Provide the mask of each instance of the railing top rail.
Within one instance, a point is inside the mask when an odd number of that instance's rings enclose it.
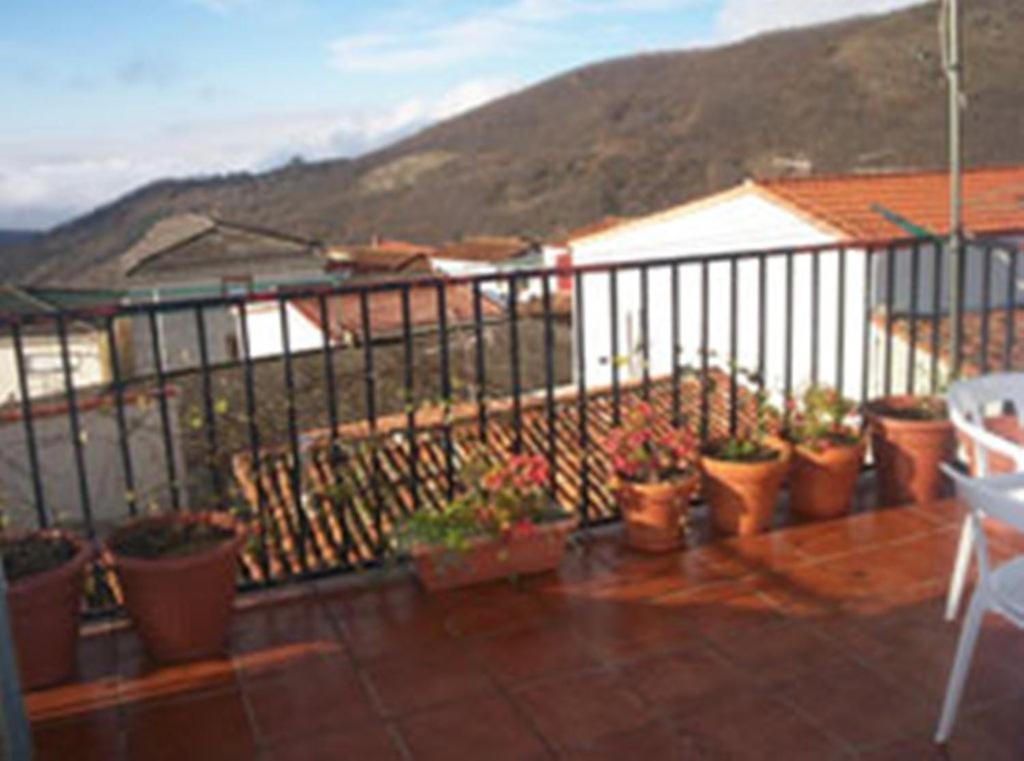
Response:
[[[844,240],[812,245],[779,247],[699,254],[685,254],[639,259],[622,259],[584,264],[453,275],[428,274],[368,279],[280,288],[275,290],[129,303],[113,302],[67,308],[59,307],[47,312],[29,313],[0,309],[0,325],[27,325],[50,322],[60,316],[68,320],[90,320],[147,313],[151,311],[172,312],[201,307],[234,306],[238,304],[318,298],[324,295],[339,296],[396,291],[408,288],[433,288],[494,282],[523,281],[535,278],[674,266],[685,266],[787,255],[804,255],[841,250],[882,250],[922,244],[942,244],[943,239],[935,237],[908,236],[903,238],[888,238],[873,240]]]

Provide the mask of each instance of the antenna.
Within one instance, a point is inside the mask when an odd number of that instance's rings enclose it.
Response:
[[[949,171],[950,177],[949,211],[950,215],[949,258],[950,350],[953,378],[959,377],[961,361],[960,352],[961,340],[962,288],[964,276],[963,261],[962,198],[962,124],[961,119],[964,102],[962,90],[962,77],[963,71],[960,32],[961,17],[959,0],[941,0],[940,29],[940,44],[943,66],[948,82]]]

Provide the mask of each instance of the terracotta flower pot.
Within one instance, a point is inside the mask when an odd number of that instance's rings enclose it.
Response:
[[[682,545],[683,535],[680,523],[699,478],[698,473],[690,473],[676,480],[652,484],[621,481],[617,489],[617,498],[624,521],[624,543],[632,549],[654,553],[667,552],[678,548]]]
[[[870,423],[872,450],[876,465],[877,503],[881,506],[928,503],[948,495],[950,491],[950,484],[939,468],[940,463],[954,460],[956,447],[955,430],[951,422],[945,419],[933,420],[918,420],[901,418],[892,414],[893,410],[908,409],[916,403],[915,396],[893,396],[870,402],[867,408],[867,416]]]
[[[22,689],[27,691],[59,683],[69,679],[75,674],[79,631],[79,621],[83,590],[83,571],[91,555],[89,547],[79,539],[61,532],[48,532],[70,542],[76,548],[72,558],[58,567],[9,583],[7,597]]]
[[[236,556],[244,538],[237,522],[223,514],[181,514],[139,519],[119,529],[107,542],[113,554],[117,575],[123,591],[125,608],[136,627],[147,653],[156,661],[173,662],[216,656],[224,651],[236,592]],[[125,556],[114,549],[124,533],[144,523],[190,522],[207,521],[232,532],[232,536],[211,548],[183,556],[147,558]]]
[[[701,456],[704,495],[709,505],[713,524],[721,532],[743,536],[761,533],[770,525],[781,484],[788,471],[791,455],[791,447],[781,440],[769,439],[765,443],[779,452],[777,459],[754,462],[744,462],[723,460],[707,455]]]
[[[1016,415],[1005,414],[985,418],[984,425],[986,429],[1015,444],[1024,446],[1024,431]],[[1010,473],[1016,471],[1016,465],[1014,461],[1003,455],[988,451],[988,474],[992,475]],[[957,436],[960,443],[964,445],[967,461],[972,475],[976,475],[976,461],[975,448],[969,440],[958,432]]]
[[[854,444],[831,446],[820,450],[798,445],[794,447],[792,468],[789,479],[789,507],[796,513],[807,518],[820,519],[835,518],[848,512],[865,453],[866,445],[862,440]]]
[[[528,575],[553,570],[560,564],[564,555],[568,536],[576,526],[576,517],[567,514],[565,518],[536,525],[529,535],[496,539],[482,537],[471,540],[469,548],[463,552],[455,552],[439,547],[419,545],[412,546],[411,555],[417,574],[428,591],[439,591],[467,586],[513,576]]]

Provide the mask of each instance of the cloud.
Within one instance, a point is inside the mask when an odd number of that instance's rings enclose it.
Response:
[[[734,40],[769,30],[821,23],[859,14],[880,13],[922,3],[923,0],[724,0],[716,18],[716,27],[724,39]]]
[[[444,24],[424,27],[405,22],[401,32],[384,31],[364,32],[339,37],[329,44],[329,57],[335,68],[350,72],[392,72],[429,67],[441,67],[479,58],[513,54],[543,43],[558,44],[552,26],[575,17],[627,12],[653,12],[698,3],[703,0],[521,0],[492,5]]]
[[[279,166],[297,156],[310,160],[360,155],[402,137],[439,120],[446,119],[514,90],[518,82],[507,79],[475,79],[463,83],[433,99],[417,97],[381,109],[341,113],[334,112],[247,116],[234,119],[173,125],[153,133],[112,136],[77,143],[0,142],[0,227],[47,226],[88,210],[148,182],[163,178],[240,171],[259,171]]]

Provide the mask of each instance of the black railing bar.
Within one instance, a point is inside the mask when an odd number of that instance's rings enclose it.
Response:
[[[817,385],[819,378],[820,318],[820,252],[814,252],[811,257],[811,290],[810,297],[811,303],[810,336],[811,384]]]
[[[1005,330],[1003,366],[1004,370],[1010,370],[1012,366],[1014,344],[1016,328],[1016,303],[1018,260],[1018,252],[1015,248],[1008,251],[1005,315]]]
[[[372,339],[372,329],[368,291],[362,291],[359,295],[360,321],[362,335],[365,403],[366,409],[366,420],[370,433],[371,463],[373,467],[370,486],[373,505],[374,534],[379,544],[374,549],[375,554],[382,555],[386,549],[382,540],[382,515],[383,505],[378,482],[379,466],[378,455],[376,395],[376,379],[374,363],[374,345]]]
[[[767,309],[767,257],[762,256],[757,259],[758,265],[758,357],[757,363],[758,383],[758,391],[764,391],[766,384],[767,345],[768,324]]]
[[[518,280],[514,274],[508,283],[508,297],[507,308],[509,316],[510,381],[511,385],[513,409],[514,450],[518,454],[522,451],[522,442],[521,377],[517,302],[518,298]]]
[[[892,364],[894,316],[895,283],[896,263],[893,247],[887,247],[886,252],[886,279],[885,302],[886,306],[883,381],[884,395],[889,396],[892,392]]]
[[[266,492],[263,487],[262,474],[263,465],[260,458],[260,435],[256,416],[255,387],[246,305],[243,301],[238,307],[239,323],[242,340],[243,374],[247,424],[253,482],[257,493],[257,513],[261,529],[259,533],[261,571],[265,579],[269,579],[270,572],[266,532],[268,524]]]
[[[794,281],[794,256],[792,252],[787,252],[785,259],[785,271],[786,293],[785,316],[784,371],[784,393],[787,398],[793,393],[794,336],[794,306],[795,302]],[[786,413],[787,421],[789,412],[787,407]]]
[[[554,345],[553,326],[551,318],[551,298],[549,278],[542,278],[541,283],[544,334],[543,338],[544,354],[545,414],[547,424],[546,437],[546,456],[549,472],[549,492],[554,499],[557,491],[557,443],[554,386],[555,377],[554,362]]]
[[[195,308],[195,316],[200,363],[201,384],[203,403],[204,429],[207,452],[207,465],[214,491],[222,507],[226,503],[220,469],[217,462],[218,450],[215,409],[210,371],[209,353],[204,308],[200,306]]]
[[[154,368],[154,378],[159,389],[158,400],[158,407],[162,425],[164,456],[172,507],[176,510],[180,509],[180,495],[177,472],[177,466],[171,431],[171,423],[167,400],[167,379],[164,371],[162,343],[158,321],[159,317],[156,310],[147,311],[148,319],[152,357]]]
[[[473,292],[474,334],[477,416],[479,437],[482,443],[487,443],[487,390],[485,350],[483,329],[484,325],[482,311],[482,296],[480,283],[473,283]]]
[[[420,498],[418,478],[418,445],[416,429],[416,409],[414,369],[414,350],[411,328],[411,314],[410,291],[405,287],[401,292],[401,311],[403,338],[403,387],[406,421],[407,460],[409,469],[410,493],[415,511],[420,508]]]
[[[137,496],[135,492],[134,470],[128,429],[124,406],[124,387],[119,348],[114,325],[115,316],[107,317],[105,329],[110,361],[112,378],[111,386],[114,397],[115,416],[124,482],[126,491],[125,496],[130,515],[134,516],[137,512]]]
[[[863,298],[864,320],[862,333],[861,402],[862,407],[868,402],[871,376],[871,335],[874,315],[872,306],[873,294],[873,259],[875,253],[873,249],[867,249],[864,256],[864,294]]]
[[[91,539],[95,536],[89,482],[83,448],[83,435],[74,385],[66,320],[59,316],[56,323],[60,351],[64,388],[67,401],[68,418],[74,462],[76,470],[80,504],[88,538]]]
[[[578,440],[580,451],[580,469],[581,485],[579,499],[579,507],[581,526],[586,530],[589,526],[589,472],[590,468],[589,435],[587,424],[587,399],[585,343],[585,322],[583,276],[582,272],[575,272],[574,277],[574,310],[576,317],[577,403],[578,427]]]
[[[845,354],[846,332],[846,272],[847,266],[846,247],[841,247],[837,253],[837,301],[836,330],[836,355],[835,359],[836,375],[835,387],[839,396],[843,398],[845,383]]]
[[[47,528],[49,524],[49,517],[46,510],[44,491],[39,463],[38,449],[35,432],[33,408],[27,374],[27,363],[20,324],[11,326],[11,332],[19,387],[21,415],[24,431],[35,509],[40,528]]]
[[[609,359],[613,401],[613,421],[616,426],[621,422],[620,364],[619,347],[618,268],[613,266],[608,272],[609,283],[610,331],[610,354]]]
[[[285,403],[290,455],[288,473],[298,526],[299,545],[297,555],[301,568],[307,569],[307,540],[312,538],[304,506],[303,491],[303,455],[300,447],[295,394],[294,369],[292,359],[290,330],[286,296],[282,295],[278,300],[278,307],[282,345],[283,370],[286,394]]]
[[[649,270],[646,265],[642,265],[639,270],[640,306],[640,316],[641,347],[642,398],[646,401],[650,401],[650,326],[649,303]]]
[[[680,387],[681,383],[681,365],[682,353],[680,327],[680,298],[679,265],[672,265],[670,273],[670,318],[672,322],[671,329],[671,347],[672,407],[672,423],[676,428],[682,424]],[[617,416],[614,421],[617,425],[619,421]]]
[[[739,285],[738,260],[730,260],[730,282],[729,305],[730,317],[729,350],[730,354],[729,371],[730,380],[729,397],[729,426],[730,436],[736,436],[738,421],[738,382],[739,360],[738,350],[739,332]]]
[[[931,324],[930,367],[930,388],[932,395],[938,392],[938,375],[942,308],[941,304],[945,256],[941,245],[934,244],[933,273],[932,307]]]
[[[452,404],[452,389],[449,348],[447,329],[447,288],[438,285],[436,292],[436,297],[438,324],[438,337],[440,384],[443,424],[443,446],[448,500],[453,499],[455,492],[455,457],[452,436],[451,418]]]
[[[980,342],[977,359],[979,371],[983,374],[987,372],[989,365],[988,356],[990,332],[990,310],[991,290],[992,248],[986,247],[983,251],[983,263],[981,305],[981,311]]]
[[[909,339],[906,384],[906,393],[911,395],[915,394],[918,330],[918,295],[920,275],[920,247],[915,244],[911,250],[910,298],[909,309]]]
[[[702,441],[707,441],[710,423],[709,396],[709,390],[710,344],[709,340],[710,322],[710,265],[707,261],[700,264],[701,270],[700,292],[701,296],[700,341],[699,358],[701,366],[700,391],[701,395],[700,404],[700,432]]]

